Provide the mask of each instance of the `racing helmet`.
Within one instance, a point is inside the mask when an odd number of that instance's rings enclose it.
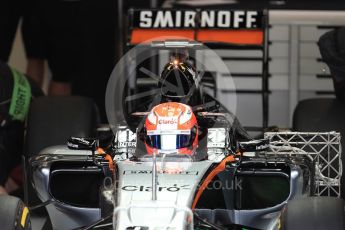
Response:
[[[172,101],[185,103],[192,104],[188,102],[190,101],[194,101],[198,91],[197,88],[198,88],[197,75],[195,69],[186,61],[182,62],[177,59],[173,59],[172,61],[166,64],[161,74],[160,79],[158,86],[161,90],[161,94],[163,98],[168,99],[165,101]],[[183,99],[187,99],[189,101],[186,101]]]
[[[158,154],[170,153],[192,155],[195,151],[198,144],[198,129],[197,120],[190,106],[181,103],[173,102],[168,102],[157,105],[153,108],[147,117],[145,123],[146,134],[145,139],[145,144],[148,154],[153,154],[154,150]]]

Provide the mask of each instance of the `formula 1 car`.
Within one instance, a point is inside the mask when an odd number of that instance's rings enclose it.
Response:
[[[238,143],[236,151],[231,150],[231,129],[221,113],[203,113],[196,115],[207,120],[209,115],[217,124],[207,130],[205,143],[200,142],[196,149],[187,147],[182,143],[194,143],[195,137],[190,140],[183,137],[192,136],[192,131],[181,130],[146,128],[147,135],[141,150],[140,143],[143,133],[134,133],[126,126],[118,126],[115,139],[70,138],[66,146],[57,146],[46,148],[30,160],[33,174],[33,183],[39,197],[46,207],[54,229],[90,229],[94,228],[125,229],[301,229],[325,229],[327,225],[334,229],[344,229],[344,205],[342,200],[330,197],[313,197],[320,188],[316,189],[316,183],[321,181],[335,185],[339,180],[324,177],[317,168],[311,154],[278,141],[275,145],[270,145],[268,140],[251,140]],[[280,133],[297,142],[313,134]],[[189,113],[187,105],[170,102],[157,105],[166,108],[168,103],[173,103],[186,108],[185,115]],[[324,135],[339,138],[336,133],[314,134],[318,140]],[[168,122],[170,119],[157,119],[158,124]],[[176,151],[162,147],[173,144]],[[164,143],[167,136],[175,139]],[[177,147],[178,143],[189,152]]]
[[[242,127],[235,116],[203,89],[202,80],[197,86],[197,72],[187,61],[175,58],[165,66],[158,84],[162,94],[152,99],[153,105],[144,112],[141,103],[129,109],[125,106],[125,119],[113,125],[112,132],[107,128],[98,129],[98,138],[86,138],[95,135],[96,113],[91,100],[77,97],[65,98],[39,98],[33,102],[28,118],[26,167],[28,187],[32,184],[40,203],[34,205],[29,201],[31,211],[45,206],[53,229],[260,229],[344,229],[344,202],[336,197],[322,197],[318,195],[339,196],[340,192],[341,160],[340,137],[338,133],[265,133],[266,139],[253,140]],[[0,216],[13,209],[27,210],[9,219],[16,223],[25,222],[18,228],[30,229],[28,210],[19,200],[1,198],[7,205],[0,209]],[[75,136],[68,138],[67,145],[51,146],[65,143],[69,135]],[[49,135],[42,135],[49,129]],[[180,90],[174,89],[180,84]]]
[[[202,89],[202,83],[195,88],[197,72],[186,61],[172,60],[164,68],[158,85],[162,90],[159,98],[152,98],[156,103],[146,111],[125,110],[127,114],[122,122],[114,123],[112,129],[102,127],[97,138],[88,138],[84,136],[93,135],[94,108],[90,101],[82,98],[40,98],[33,103],[28,120],[27,140],[31,155],[27,162],[28,179],[42,203],[30,208],[46,207],[53,229],[236,229],[344,229],[344,201],[333,196],[340,196],[341,159],[340,136],[337,132],[319,133],[266,133],[264,139],[253,140],[241,126],[237,118],[214,98]],[[67,145],[51,146],[50,137],[56,135],[64,142],[64,129],[72,129]],[[183,87],[178,94],[173,89],[179,81]],[[43,143],[48,147],[35,154],[38,145]],[[39,135],[48,127],[52,135]],[[64,108],[63,116],[57,115]]]

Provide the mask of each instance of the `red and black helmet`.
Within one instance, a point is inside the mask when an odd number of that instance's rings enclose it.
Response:
[[[181,103],[173,102],[168,102],[157,105],[153,108],[146,119],[145,125],[146,131],[145,143],[148,154],[152,154],[155,150],[157,154],[166,153],[173,153],[190,155],[194,154],[198,144],[198,129],[197,120],[190,106]]]

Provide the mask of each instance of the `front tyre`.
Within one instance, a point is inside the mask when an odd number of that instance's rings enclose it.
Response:
[[[341,230],[345,229],[345,223],[344,216],[345,218],[344,208],[344,200],[338,198],[332,197],[308,197],[306,198],[293,200],[288,202],[282,213],[282,219],[281,226],[283,230],[307,229],[320,230]]]
[[[5,230],[31,230],[31,226],[29,210],[21,200],[13,196],[1,195],[0,198],[0,229]]]

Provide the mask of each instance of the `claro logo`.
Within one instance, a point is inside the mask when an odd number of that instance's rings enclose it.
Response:
[[[158,124],[177,124],[177,120],[168,120],[160,119],[158,122]]]
[[[171,186],[165,186],[167,187],[161,186],[157,187],[157,191],[160,192],[177,192],[181,190],[190,190],[192,186],[188,185],[177,185],[175,184]],[[122,187],[122,190],[130,192],[150,192],[152,191],[152,187],[150,186],[141,186],[131,185],[127,185]]]

